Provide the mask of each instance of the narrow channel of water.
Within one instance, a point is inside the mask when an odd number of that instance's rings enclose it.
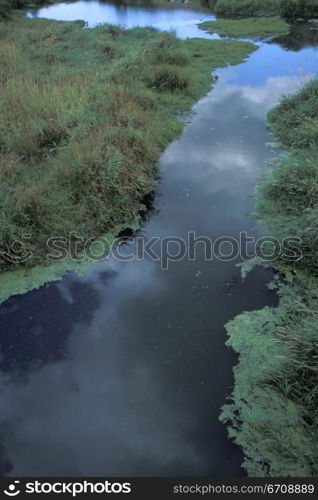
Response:
[[[70,273],[62,281],[9,300],[0,307],[1,331],[0,339],[1,431],[1,473],[18,476],[140,475],[165,476],[241,476],[241,452],[227,438],[226,428],[218,421],[220,409],[233,384],[232,369],[236,356],[225,347],[224,324],[238,313],[275,303],[275,296],[265,288],[271,273],[257,268],[243,284],[236,264],[240,259],[229,262],[204,260],[203,246],[199,245],[194,262],[187,259],[170,263],[168,270],[162,270],[159,262],[151,260],[112,261],[95,265],[83,278]],[[265,112],[276,103],[282,93],[295,90],[306,76],[317,72],[318,52],[307,25],[301,28],[302,42],[285,37],[276,42],[262,44],[246,63],[219,71],[219,80],[213,91],[196,105],[190,123],[180,138],[167,148],[160,159],[160,181],[152,215],[140,232],[145,238],[170,236],[186,238],[189,231],[215,239],[222,236],[238,237],[242,230],[253,236],[255,221],[250,217],[253,189],[269,158],[278,154],[265,144],[273,140],[264,123]],[[83,18],[92,21],[83,14],[96,2],[78,2],[51,6],[36,15],[68,19]],[[175,25],[174,10],[170,8],[167,22],[191,36],[197,28],[185,19],[182,29],[179,14]],[[149,9],[135,5],[134,15],[140,25],[149,24]],[[99,21],[111,21],[106,17],[99,18],[102,9],[117,11],[117,5],[98,2]],[[136,240],[124,247],[125,256],[136,250]],[[189,9],[178,9],[190,19],[197,19]],[[152,10],[152,23],[157,26],[156,10]]]

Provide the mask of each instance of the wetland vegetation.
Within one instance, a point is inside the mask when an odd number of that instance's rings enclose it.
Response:
[[[43,261],[47,239],[54,234],[66,238],[73,230],[87,239],[106,233],[118,224],[130,224],[138,218],[144,196],[152,189],[156,173],[155,163],[164,147],[184,128],[179,113],[186,110],[210,88],[212,70],[223,65],[239,63],[256,47],[249,43],[229,41],[215,41],[195,39],[179,40],[172,34],[158,32],[150,28],[125,30],[112,26],[104,25],[91,29],[83,29],[81,22],[62,22],[28,19],[15,19],[0,24],[1,57],[1,98],[0,102],[1,164],[1,210],[0,247],[4,252],[12,241],[19,239],[23,233],[31,233],[30,248],[34,255],[27,263],[30,267]],[[1,265],[2,271],[15,265],[4,259]]]
[[[277,288],[280,298],[278,307],[243,313],[228,324],[227,329],[229,336],[228,345],[240,354],[239,363],[235,370],[235,386],[232,396],[232,402],[223,408],[222,420],[230,424],[229,433],[243,449],[245,454],[244,466],[250,476],[292,476],[297,477],[318,476],[318,413],[318,257],[317,253],[318,225],[318,80],[312,80],[299,92],[282,100],[280,104],[268,114],[268,124],[288,152],[281,155],[276,164],[263,178],[258,187],[257,214],[259,220],[267,225],[269,234],[280,239],[290,234],[299,238],[298,255],[303,256],[288,264],[278,257],[272,264],[278,273],[273,285]]]
[[[289,30],[289,26],[287,22],[277,17],[271,18],[262,18],[231,19],[218,19],[214,21],[205,21],[199,25],[200,28],[210,33],[216,33],[223,37],[247,38],[250,37],[267,37],[269,36],[286,34]]]

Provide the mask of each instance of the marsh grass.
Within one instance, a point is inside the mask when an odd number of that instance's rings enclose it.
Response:
[[[282,19],[275,17],[265,17],[263,18],[233,19],[218,19],[214,21],[206,21],[200,24],[198,27],[210,33],[216,33],[222,36],[238,38],[241,37],[264,37],[288,33],[289,29],[289,25]]]
[[[317,145],[318,133],[318,80],[312,80],[302,89],[294,95],[284,97],[279,105],[268,113],[268,123],[272,130],[279,138],[282,144],[287,147],[299,150],[318,149]]]
[[[229,336],[227,344],[240,354],[239,364],[235,369],[235,385],[231,400],[222,410],[221,420],[229,425],[229,435],[243,448],[245,457],[243,465],[250,476],[287,477],[316,477],[318,473],[318,420],[317,416],[318,388],[318,286],[309,286],[305,279],[302,283],[280,286],[280,307],[242,313],[226,326]]]
[[[187,109],[211,86],[211,71],[218,66],[239,62],[256,47],[247,43],[192,40],[181,42],[172,34],[158,32],[150,28],[126,30],[113,26],[105,25],[83,30],[81,23],[26,19],[22,18],[0,23],[0,172],[1,212],[0,250],[5,250],[14,239],[21,239],[22,234],[31,234],[29,246],[35,256],[26,263],[30,266],[43,262],[47,239],[53,236],[67,237],[70,231],[75,231],[86,239],[106,233],[119,224],[130,223],[138,218],[142,199],[152,189],[156,173],[155,164],[162,150],[182,129],[183,125],[176,117],[179,112]],[[3,259],[1,270],[6,268],[11,264]]]
[[[244,465],[250,476],[283,476],[300,477],[317,476],[318,472],[318,271],[318,131],[317,123],[318,97],[318,80],[313,80],[297,93],[282,99],[281,103],[268,114],[268,124],[288,151],[281,156],[273,167],[262,179],[258,188],[257,214],[260,221],[266,223],[270,235],[281,239],[286,236],[298,236],[301,240],[302,258],[288,264],[277,259],[272,265],[286,278],[284,284],[277,278],[280,300],[277,308],[243,313],[227,325],[230,346],[240,354],[239,363],[235,370],[235,385],[231,403],[223,408],[221,419],[229,425],[229,433],[243,449],[245,454]]]

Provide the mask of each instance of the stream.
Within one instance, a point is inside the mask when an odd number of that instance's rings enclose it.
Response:
[[[270,271],[258,267],[242,282],[237,264],[241,258],[206,260],[203,245],[197,245],[194,259],[171,260],[167,269],[163,269],[160,262],[149,257],[129,260],[128,255],[136,253],[136,237],[122,247],[123,259],[113,259],[93,265],[83,277],[71,272],[60,282],[49,284],[22,296],[14,296],[0,306],[0,367],[1,405],[0,474],[12,476],[206,476],[219,477],[243,475],[241,450],[228,439],[226,427],[218,421],[220,410],[233,386],[233,367],[236,362],[236,355],[225,346],[226,335],[224,324],[240,312],[276,304],[277,298],[266,286],[272,276]],[[290,34],[268,42],[258,42],[260,47],[245,63],[217,71],[218,81],[212,91],[195,105],[183,134],[164,151],[159,162],[160,177],[150,212],[138,235],[148,241],[153,237],[187,238],[190,230],[200,237],[239,239],[241,231],[256,237],[255,220],[249,215],[253,210],[253,191],[259,177],[268,167],[267,162],[279,153],[268,144],[276,140],[265,127],[265,114],[283,93],[296,91],[306,78],[316,75],[318,66],[318,32],[305,23],[296,23]],[[160,29],[174,30],[179,37],[210,36],[196,28],[200,20],[213,19],[213,15],[196,4],[173,4],[168,7],[151,7],[85,0],[72,3],[63,3],[31,11],[30,16],[64,20],[85,19],[90,26],[103,22],[117,23],[126,27],[152,25]]]

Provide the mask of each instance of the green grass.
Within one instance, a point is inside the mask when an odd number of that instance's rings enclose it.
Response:
[[[295,261],[293,265],[295,272],[299,269],[306,271],[312,276],[318,276],[318,256],[317,252],[318,236],[318,80],[312,80],[302,90],[294,95],[283,98],[280,104],[268,114],[268,124],[279,139],[282,145],[289,149],[289,153],[281,156],[278,161],[276,168],[271,169],[261,182],[259,188],[259,200],[257,206],[257,214],[260,221],[269,222],[271,233],[279,238],[292,234],[302,239],[300,246],[303,255],[302,259]]]
[[[214,6],[215,13],[220,16],[245,17],[264,17],[280,16],[288,19],[303,18],[318,17],[318,4],[317,0],[234,0],[218,0]]]
[[[221,420],[228,425],[229,435],[243,449],[245,457],[243,465],[249,476],[262,477],[316,477],[318,473],[318,335],[318,286],[308,286],[304,280],[303,284],[283,286],[280,291],[281,295],[279,307],[243,313],[227,325],[229,339],[227,344],[239,354],[239,363],[234,370],[235,384],[230,403],[223,408]]]
[[[301,91],[294,95],[284,97],[278,106],[268,113],[268,123],[274,133],[279,137],[280,141],[283,145],[294,150],[315,150],[317,145],[318,131],[318,80],[311,80]]]
[[[226,19],[219,19],[215,21],[207,21],[199,24],[199,28],[210,33],[216,33],[222,36],[238,38],[241,37],[264,37],[288,33],[289,29],[289,26],[283,19],[273,17],[275,18],[251,18],[234,20]]]
[[[32,235],[27,247],[35,254],[25,265],[31,267],[44,263],[47,252],[47,239],[53,236],[69,238],[70,232],[75,232],[86,240],[110,232],[118,225],[129,225],[139,217],[143,198],[153,187],[158,157],[167,144],[180,133],[184,125],[176,116],[187,109],[212,86],[211,71],[217,67],[240,62],[257,47],[248,43],[194,39],[181,41],[171,34],[158,32],[151,28],[124,30],[114,26],[104,25],[91,29],[83,29],[81,22],[62,22],[21,18],[0,23],[0,188],[1,196],[0,251],[5,252],[13,240],[20,240],[23,233]],[[0,267],[1,271],[17,267],[3,258]]]
[[[299,477],[318,476],[318,277],[318,80],[313,80],[297,93],[282,99],[281,103],[268,114],[268,124],[288,151],[277,160],[276,165],[260,180],[256,210],[259,221],[266,224],[269,234],[281,240],[287,236],[299,237],[302,257],[288,263],[279,257],[272,265],[285,279],[283,284],[279,283],[280,302],[278,308],[245,313],[240,315],[227,325],[229,337],[228,345],[240,354],[239,363],[235,369],[235,385],[231,403],[223,408],[221,419],[229,425],[229,433],[244,450],[245,457],[244,466],[251,476],[285,476]]]

